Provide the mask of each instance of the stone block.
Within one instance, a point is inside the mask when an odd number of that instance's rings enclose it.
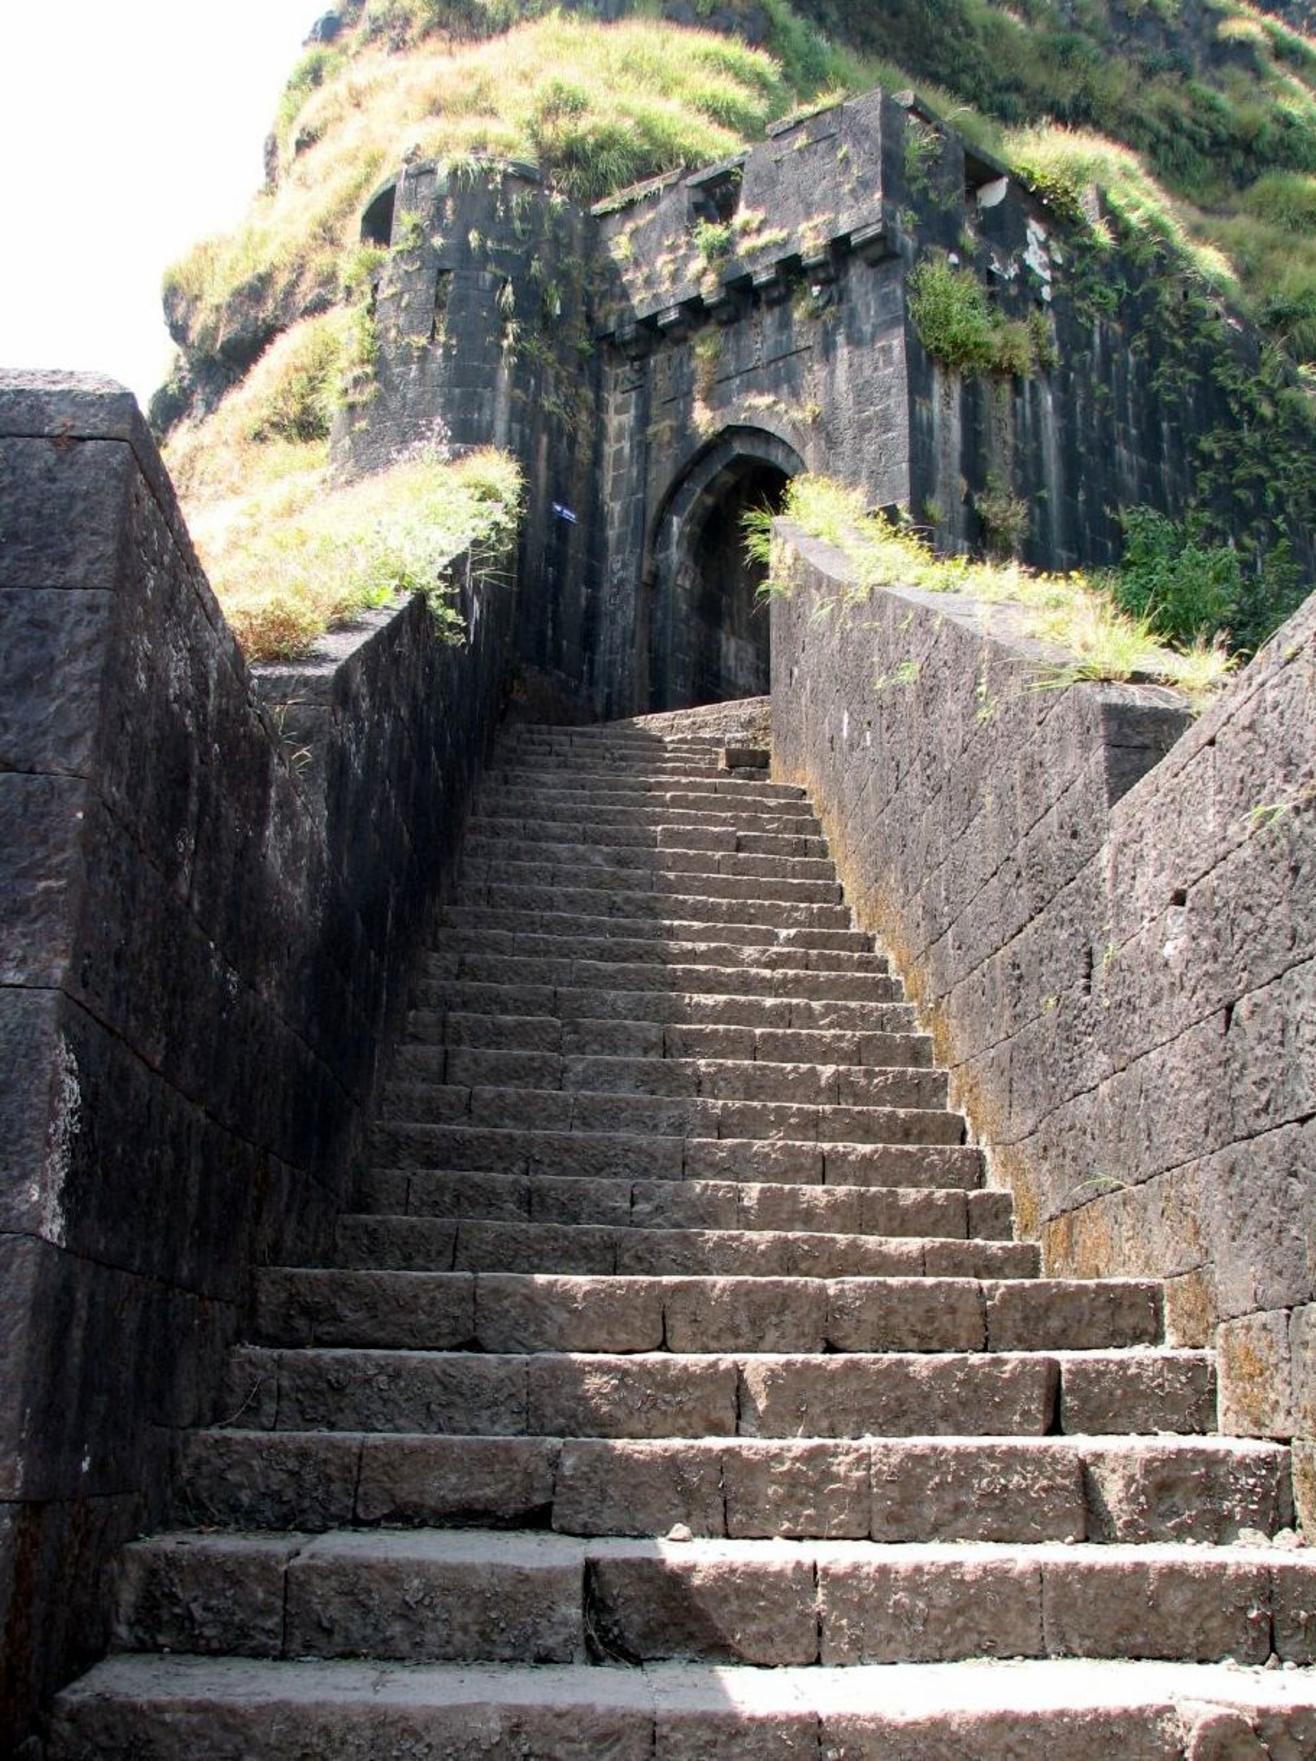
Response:
[[[519,1358],[503,1359],[467,1354],[433,1354],[355,1350],[313,1350],[281,1352],[278,1376],[278,1427],[283,1430],[340,1430],[495,1435],[523,1434],[527,1428],[526,1362]]]
[[[515,1523],[533,1528],[552,1506],[558,1446],[553,1440],[517,1437],[366,1437],[361,1442],[360,1472],[355,1495],[355,1517],[359,1522],[388,1524]]]
[[[765,1542],[762,1552],[749,1557],[713,1540],[683,1543],[616,1544],[589,1554],[587,1592],[595,1641],[605,1653],[631,1662],[680,1658],[775,1667],[814,1663],[818,1653],[813,1560],[807,1552]]]
[[[297,1550],[298,1541],[240,1535],[215,1537],[188,1534],[162,1537],[125,1547],[120,1562],[113,1631],[115,1645],[126,1650],[160,1650],[275,1658],[282,1653],[285,1573],[288,1561]]]
[[[1290,1438],[1297,1428],[1290,1349],[1290,1315],[1282,1309],[1223,1322],[1217,1330],[1216,1349],[1220,1391],[1220,1428],[1224,1433]]]
[[[633,1535],[662,1537],[682,1523],[694,1536],[721,1536],[725,1525],[721,1471],[723,1444],[715,1440],[637,1440],[570,1439],[562,1443],[553,1504],[553,1526],[560,1532],[583,1535]]]
[[[856,1560],[819,1551],[820,1660],[826,1665],[955,1661],[967,1657],[1036,1657],[1044,1654],[1042,1611],[1042,1575],[1036,1562],[962,1549],[942,1550],[914,1547],[877,1559]]]
[[[5,533],[4,559],[0,571],[0,587],[114,591],[125,563],[124,541],[130,503],[130,491],[138,471],[131,447],[114,439],[0,438],[0,527]]]
[[[915,1441],[871,1444],[872,1538],[884,1542],[1025,1542],[1082,1540],[1085,1533],[1084,1493],[1080,1459],[1072,1449],[1042,1441],[962,1441],[951,1446]]]
[[[0,964],[0,984],[12,986],[59,987],[72,959],[83,877],[83,824],[90,802],[86,782],[75,776],[46,776],[0,771]]]
[[[745,1278],[697,1278],[667,1280],[663,1297],[667,1348],[673,1352],[821,1351],[826,1331],[827,1287],[813,1279],[761,1277]]]
[[[1193,1541],[1218,1544],[1234,1540],[1241,1528],[1271,1534],[1291,1521],[1292,1514],[1284,1451],[1280,1447],[1247,1442],[1231,1447],[1215,1440],[1118,1439],[1105,1442],[1087,1438],[1081,1448],[1089,1538],[1105,1542]]]
[[[522,1277],[481,1274],[476,1282],[474,1336],[482,1350],[493,1352],[654,1352],[664,1341],[664,1287],[655,1281],[542,1275]]]
[[[869,1534],[870,1514],[869,1451],[866,1444],[810,1442],[740,1442],[724,1446],[722,1467],[727,1533],[734,1537],[864,1538]]]
[[[737,1367],[734,1360],[716,1357],[680,1358],[659,1355],[622,1358],[569,1356],[564,1354],[528,1360],[529,1429],[533,1434],[567,1437],[633,1437],[642,1438],[731,1436],[736,1430]]]
[[[272,1431],[206,1430],[186,1432],[180,1440],[178,1470],[173,1497],[174,1520],[205,1526],[240,1529],[326,1529],[351,1522],[362,1443],[354,1436],[280,1434]]]
[[[768,1356],[747,1360],[741,1368],[740,1435],[844,1437],[962,1434],[1042,1434],[1050,1428],[1058,1381],[1055,1363],[1050,1359],[1000,1356],[988,1359],[951,1355],[865,1357],[857,1355],[845,1357],[801,1358]]]
[[[1157,1557],[1154,1552],[1109,1546],[1082,1557],[1072,1551],[1043,1560],[1043,1616],[1049,1648],[1057,1655],[1206,1661],[1230,1658],[1245,1664],[1263,1663],[1270,1651],[1270,1587],[1265,1564],[1212,1558]]]
[[[1201,1353],[1157,1351],[1124,1355],[1094,1352],[1064,1357],[1061,1362],[1060,1419],[1062,1430],[1069,1434],[1194,1433],[1215,1429],[1215,1377],[1210,1357]]]
[[[985,1341],[982,1288],[972,1280],[899,1278],[840,1279],[828,1286],[827,1340],[833,1350],[867,1352],[949,1352],[982,1350]]]
[[[570,1662],[582,1649],[580,1550],[575,1545],[542,1535],[477,1536],[421,1531],[414,1535],[340,1534],[313,1541],[300,1551],[288,1571],[285,1649],[289,1656],[365,1656],[416,1661]]]
[[[1307,1666],[1316,1663],[1316,1570],[1306,1549],[1292,1555],[1272,1557],[1270,1568],[1274,1653],[1286,1662]]]
[[[0,769],[89,776],[94,754],[100,691],[112,602],[111,593],[0,587]]]
[[[268,1269],[258,1278],[256,1324],[259,1337],[267,1342],[295,1346],[379,1346],[435,1351],[458,1348],[476,1338],[475,1281],[470,1275],[389,1271]]]
[[[1159,1342],[1162,1330],[1159,1287],[1153,1284],[1113,1279],[1076,1282],[1038,1279],[1008,1283],[988,1283],[985,1292],[988,1346],[993,1350],[1046,1349],[1069,1350],[1135,1346]]]

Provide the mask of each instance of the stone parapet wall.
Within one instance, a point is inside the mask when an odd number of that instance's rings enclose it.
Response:
[[[37,1704],[106,1643],[103,1571],[116,1546],[159,1515],[173,1433],[216,1414],[216,1378],[259,1262],[316,1252],[350,1192],[376,1075],[498,709],[515,610],[512,587],[459,574],[470,639],[461,650],[439,643],[423,600],[413,600],[329,641],[319,659],[253,682],[197,563],[158,455],[130,395],[109,381],[28,374],[0,376],[0,1315],[0,1751],[12,1753]]]
[[[1316,600],[1309,600],[1198,722],[1172,693],[1152,686],[1087,684],[1040,690],[1057,658],[1019,636],[1006,611],[904,589],[855,590],[843,557],[794,534],[794,591],[773,605],[773,774],[806,785],[818,800],[860,922],[885,937],[927,1021],[999,1184],[1013,1189],[1022,1232],[1040,1240],[1055,1274],[1162,1276],[1170,1327],[1178,1343],[1217,1345],[1222,1428],[1297,1440],[1294,1477],[1307,1524],[1316,1521],[1316,1385],[1310,1349],[1316,1258]],[[821,602],[849,599],[819,618]]]

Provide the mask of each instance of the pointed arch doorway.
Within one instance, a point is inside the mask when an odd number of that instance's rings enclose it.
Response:
[[[789,479],[805,468],[802,458],[789,443],[763,429],[731,426],[700,451],[681,472],[666,495],[654,525],[643,600],[640,665],[642,707],[652,710],[676,709],[766,693],[770,682],[770,605],[759,595],[765,571],[746,556],[742,520],[746,511],[764,506],[779,508]]]

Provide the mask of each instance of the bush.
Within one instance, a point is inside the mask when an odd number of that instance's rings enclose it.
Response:
[[[1120,566],[1107,582],[1112,595],[1131,616],[1144,620],[1157,637],[1182,647],[1223,638],[1236,653],[1253,653],[1301,602],[1303,586],[1287,545],[1281,542],[1267,552],[1250,553],[1246,559],[1229,544],[1209,542],[1195,521],[1177,522],[1150,508],[1140,507],[1121,513],[1126,543]]]

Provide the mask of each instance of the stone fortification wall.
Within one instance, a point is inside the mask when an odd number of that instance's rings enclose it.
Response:
[[[1053,570],[1116,560],[1123,545],[1119,509],[1144,504],[1177,515],[1195,501],[1215,511],[1225,531],[1269,543],[1284,531],[1308,573],[1315,571],[1305,453],[1310,441],[1290,392],[1257,379],[1261,351],[1242,325],[1226,320],[1181,265],[1143,239],[1136,259],[1050,207],[910,95],[877,92],[777,124],[766,141],[723,164],[657,179],[584,212],[542,187],[530,169],[491,161],[406,167],[365,209],[364,236],[392,246],[374,291],[375,366],[335,433],[335,458],[345,471],[373,467],[444,422],[454,442],[509,446],[528,477],[519,650],[529,678],[575,710],[610,717],[762,691],[765,647],[723,533],[737,529],[740,510],[802,468],[834,474],[860,487],[872,505],[903,509],[943,547],[1001,549]],[[979,294],[996,343],[987,360],[964,361],[919,305],[920,278],[930,268],[953,269],[959,291]]]
[[[877,589],[821,620],[812,614],[847,581],[844,558],[796,535],[794,592],[773,607],[774,772],[814,792],[861,922],[885,936],[921,1007],[999,1183],[1014,1190],[1021,1230],[1044,1243],[1046,1265],[1057,1274],[1162,1276],[1174,1340],[1219,1347],[1222,1428],[1297,1439],[1295,1478],[1307,1525],[1316,1521],[1316,1375],[1311,1348],[1316,1287],[1316,1127],[1316,598],[1309,601],[1197,723],[1161,688],[1091,684],[1038,690],[1048,655],[1016,634],[1005,611],[903,589]]]
[[[214,1413],[220,1356],[234,1335],[256,1263],[316,1249],[345,1199],[384,1044],[495,715],[514,611],[511,587],[461,578],[471,641],[462,650],[440,645],[419,599],[335,638],[321,660],[264,681],[277,716],[265,709],[195,559],[159,458],[130,396],[107,380],[12,374],[0,379],[0,1397],[0,1750],[10,1754],[36,1703],[104,1645],[103,1568],[117,1546],[157,1516],[173,1433]]]
[[[544,188],[534,167],[495,160],[474,160],[441,166],[426,161],[406,167],[377,193],[362,216],[365,241],[391,247],[377,269],[363,320],[369,328],[374,363],[335,422],[334,465],[344,476],[377,469],[438,434],[457,447],[496,445],[517,457],[527,483],[518,572],[524,585],[517,648],[536,683],[541,711],[578,696],[594,652],[595,605],[586,589],[597,437],[597,369],[589,320],[593,227],[591,216]]]

